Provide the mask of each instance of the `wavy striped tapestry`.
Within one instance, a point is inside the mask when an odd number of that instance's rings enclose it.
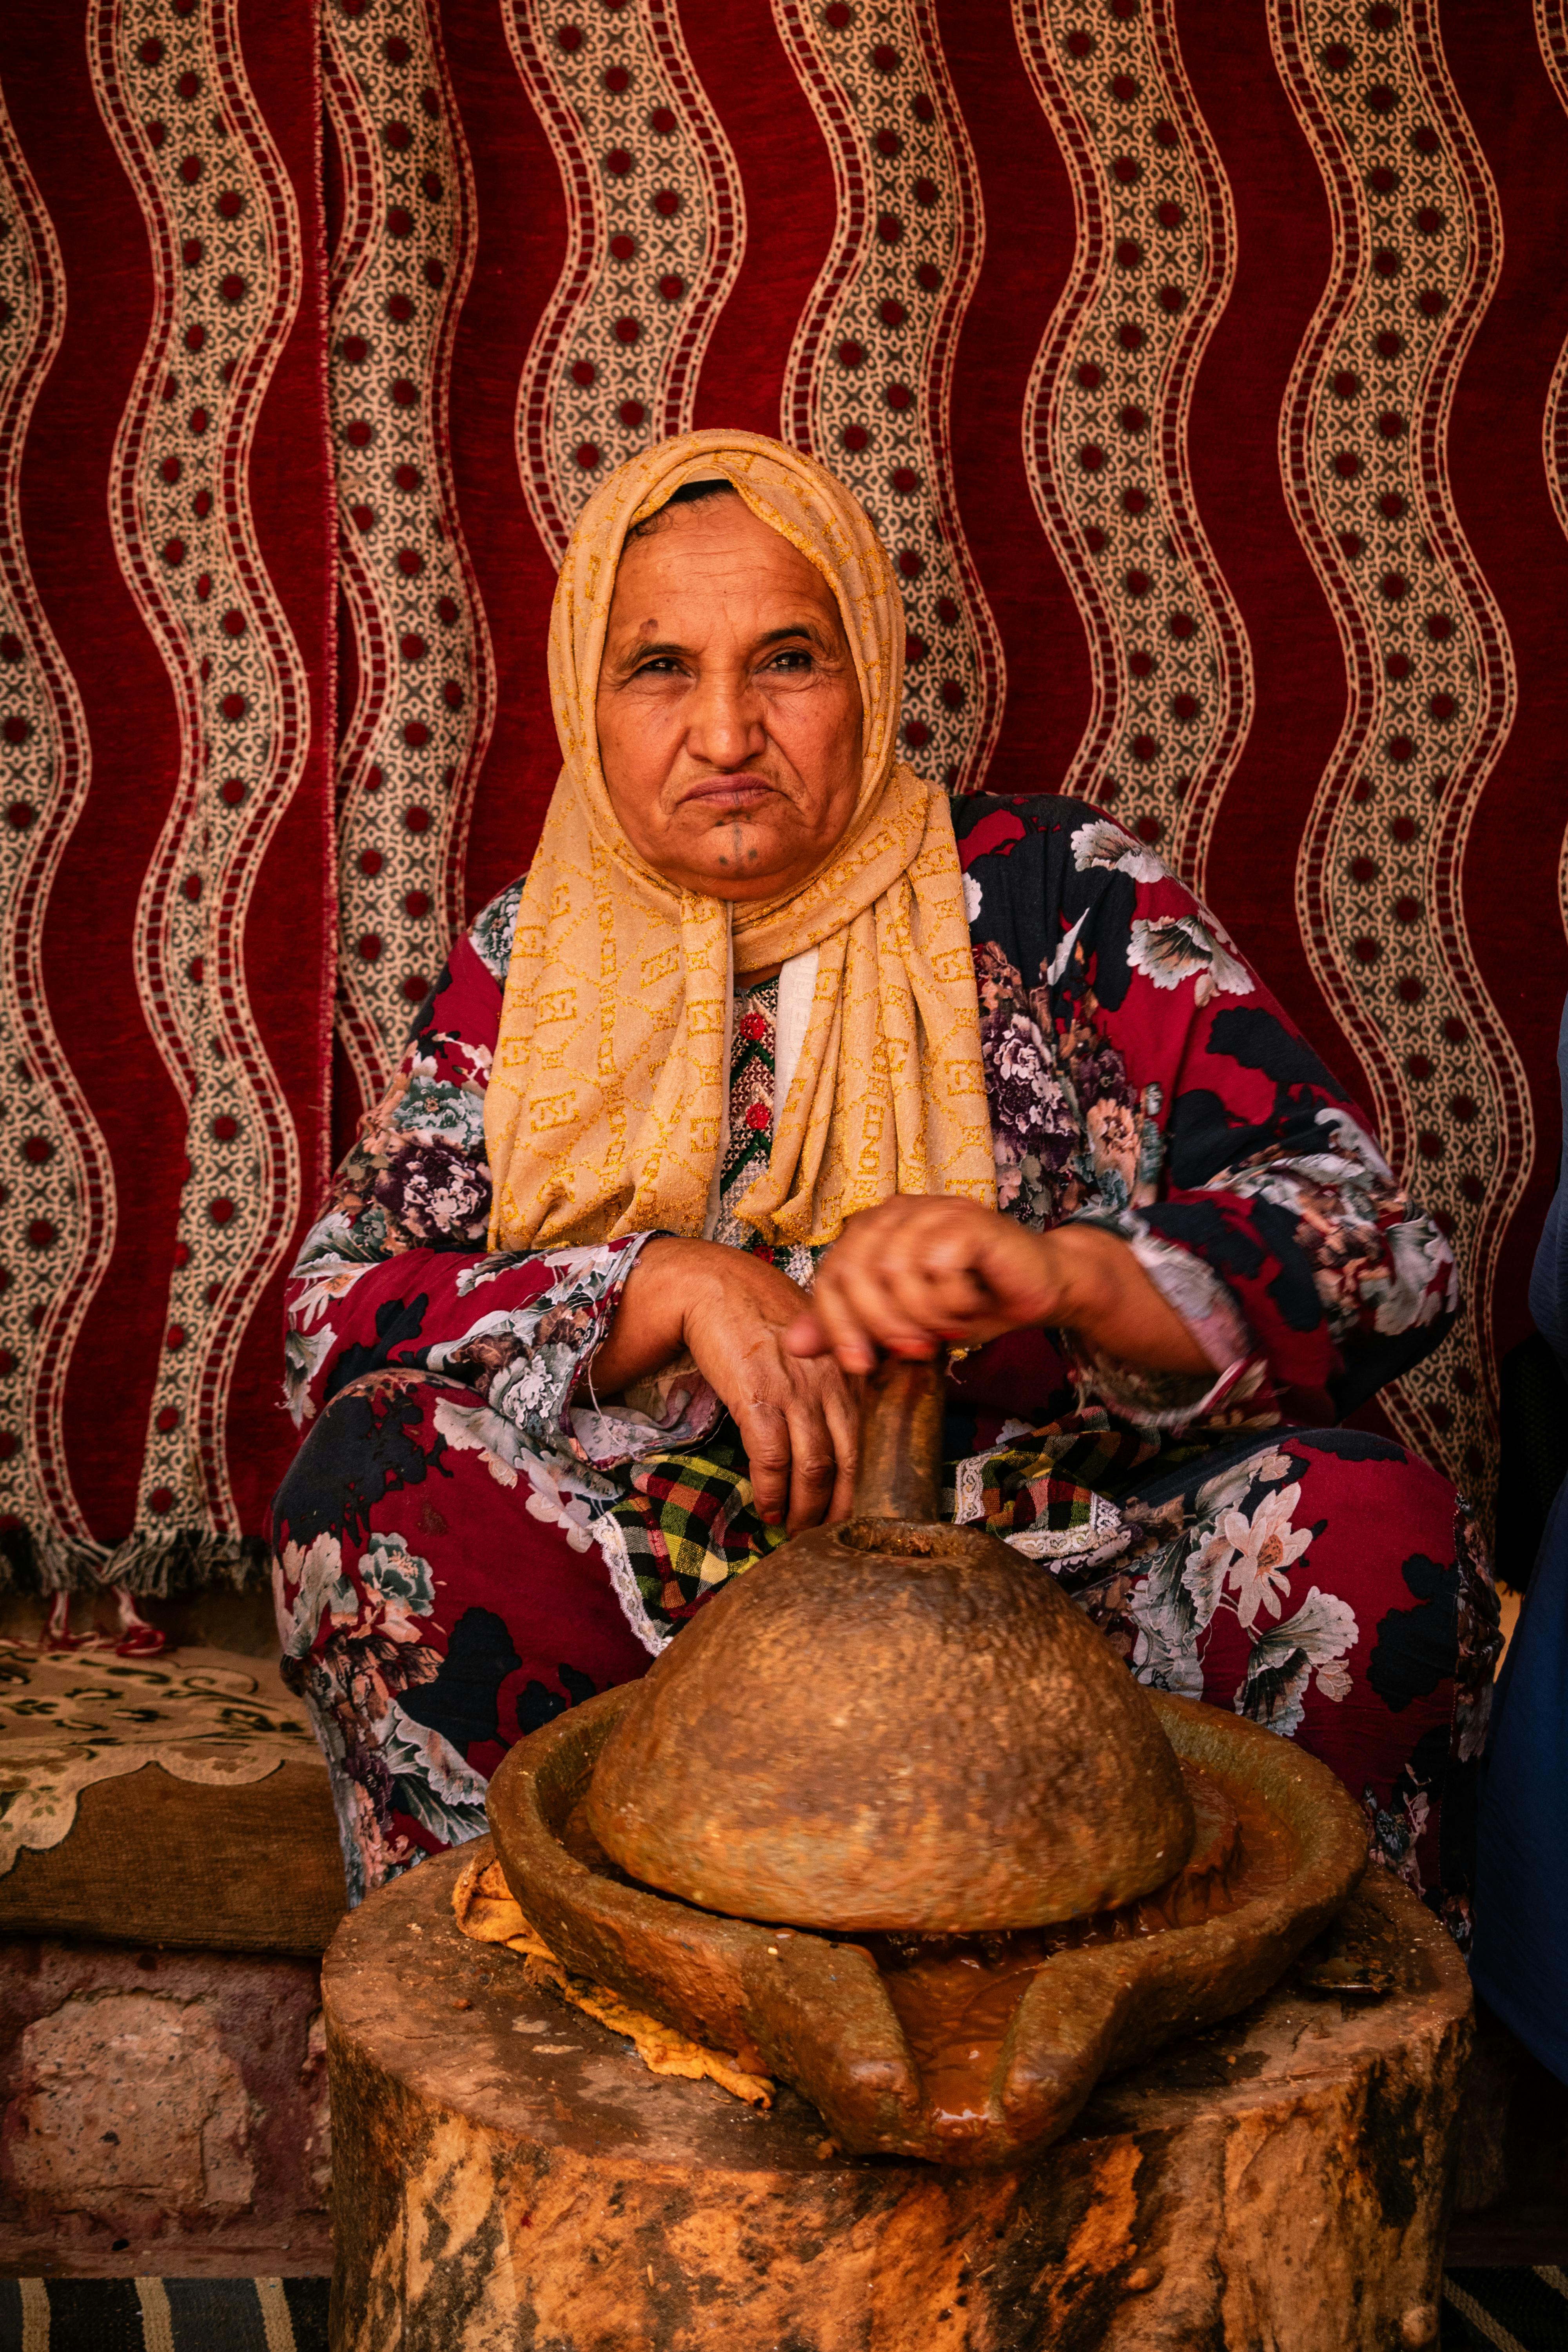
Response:
[[[322,425],[324,327],[313,10],[302,0],[164,0],[147,5],[32,0],[0,19],[0,749],[5,765],[0,1007],[6,1065],[0,1142],[1,1496],[9,1556],[55,1587],[102,1576],[162,1590],[173,1570],[244,1565],[277,1462],[276,1355],[280,1278],[326,1157],[326,1055],[331,982],[332,488]]]
[[[719,424],[783,434],[855,487],[895,553],[910,619],[906,746],[954,792],[1070,790],[1111,809],[1198,887],[1373,1115],[1388,1150],[1460,1245],[1473,1305],[1466,1329],[1384,1400],[1398,1432],[1474,1488],[1494,1476],[1497,1358],[1528,1328],[1523,1285],[1557,1160],[1552,1045],[1568,971],[1563,910],[1568,582],[1568,0],[32,0],[0,25],[0,726],[7,1076],[0,1136],[0,1534],[18,1569],[54,1585],[245,1571],[292,1432],[274,1403],[279,1279],[328,1159],[383,1084],[455,926],[525,864],[557,765],[542,656],[553,571],[579,506],[609,467],[664,434]]]

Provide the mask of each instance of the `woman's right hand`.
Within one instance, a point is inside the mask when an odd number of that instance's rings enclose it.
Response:
[[[806,1297],[787,1276],[764,1261],[721,1244],[659,1236],[645,1243],[622,1293],[609,1332],[591,1365],[594,1388],[601,1396],[616,1394],[669,1363],[685,1349],[735,1421],[747,1455],[758,1511],[767,1525],[785,1524],[790,1533],[848,1517],[858,1443],[858,1386],[829,1355],[806,1360],[787,1351],[784,1336],[808,1307]]]

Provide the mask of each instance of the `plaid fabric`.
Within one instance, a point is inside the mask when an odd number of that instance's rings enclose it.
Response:
[[[1101,1411],[1092,1407],[1049,1426],[1022,1433],[1012,1442],[971,1460],[979,1474],[980,1509],[962,1512],[966,1520],[980,1516],[990,1531],[1005,1538],[1027,1534],[1067,1533],[1088,1523],[1095,1501],[1119,1503],[1135,1493],[1146,1497],[1151,1483],[1168,1474],[1177,1484],[1188,1465],[1215,1463],[1215,1446],[1110,1423]],[[962,1500],[954,1475],[963,1466],[951,1461],[944,1465],[944,1512],[956,1515]]]
[[[679,1626],[711,1591],[785,1540],[784,1529],[766,1527],[758,1516],[738,1431],[727,1417],[701,1447],[648,1456],[627,1470],[633,1490],[612,1506],[648,1614]],[[1032,1433],[984,1456],[949,1459],[943,1465],[942,1517],[983,1523],[1003,1538],[1058,1538],[1046,1551],[1091,1551],[1094,1529],[1119,1517],[1106,1506],[1153,1461],[1171,1467],[1203,1456],[1207,1448],[1162,1444],[1156,1435],[1105,1425],[1086,1415],[1086,1426]]]
[[[1042,1556],[1091,1551],[1093,1530],[1119,1516],[1106,1507],[1146,1481],[1152,1465],[1173,1472],[1213,1454],[1213,1446],[1162,1441],[1160,1434],[1112,1425],[1092,1409],[1070,1423],[1027,1433],[984,1454],[950,1457],[943,1465],[942,1517],[983,1525],[1003,1538],[1058,1538],[1041,1545]],[[784,1540],[784,1530],[765,1526],[757,1513],[738,1430],[727,1416],[709,1440],[696,1448],[647,1456],[626,1470],[632,1490],[612,1506],[648,1614],[678,1626],[715,1589]]]
[[[1114,1496],[1124,1490],[1135,1474],[1163,1454],[1156,1434],[1107,1425],[1038,1433],[1031,1432],[980,1458],[982,1516],[991,1532],[1005,1536],[1045,1529],[1066,1532],[1087,1523],[1094,1496]],[[944,1514],[956,1510],[958,1498],[954,1486],[944,1486]],[[956,1465],[943,1465],[950,1475]]]
[[[727,1415],[710,1438],[699,1447],[648,1456],[630,1468],[633,1490],[611,1507],[622,1529],[631,1566],[649,1615],[676,1626],[686,1621],[707,1594],[786,1539],[784,1528],[766,1527],[758,1516],[738,1431]]]

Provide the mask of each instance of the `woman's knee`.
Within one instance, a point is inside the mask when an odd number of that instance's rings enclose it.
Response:
[[[1324,1528],[1325,1556],[1356,1577],[1367,1606],[1388,1618],[1379,1652],[1419,1649],[1432,1663],[1439,1654],[1489,1674],[1497,1644],[1499,1612],[1488,1543],[1471,1506],[1442,1471],[1391,1441],[1340,1430],[1291,1432],[1288,1443],[1300,1465],[1301,1517]],[[1400,1622],[1421,1632],[1401,1642]]]
[[[441,1429],[442,1412],[479,1404],[470,1391],[412,1370],[374,1371],[344,1386],[329,1400],[309,1428],[273,1499],[271,1535],[276,1550],[287,1542],[304,1543],[321,1529],[363,1522],[388,1496],[451,1474],[446,1460],[450,1446]]]

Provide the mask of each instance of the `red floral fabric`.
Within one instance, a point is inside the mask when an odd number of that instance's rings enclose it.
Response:
[[[963,1524],[981,1520],[1066,1587],[1145,1681],[1244,1712],[1323,1755],[1367,1808],[1371,1846],[1468,1932],[1467,1821],[1496,1643],[1496,1601],[1471,1517],[1440,1475],[1384,1438],[1319,1425],[1440,1339],[1453,1311],[1453,1263],[1436,1227],[1395,1186],[1358,1115],[1208,916],[1142,845],[1083,804],[1046,796],[958,810],[1003,1210],[1037,1227],[1085,1218],[1121,1233],[1211,1354],[1212,1374],[1173,1379],[1085,1359],[1069,1334],[1015,1334],[958,1367],[949,1385],[947,1509]],[[275,1503],[279,1614],[289,1670],[310,1702],[334,1770],[353,1893],[483,1824],[484,1781],[501,1748],[559,1707],[637,1672],[717,1590],[783,1538],[758,1519],[735,1431],[697,1375],[679,1367],[624,1400],[595,1395],[591,1364],[643,1236],[608,1247],[487,1255],[481,1099],[517,903],[516,887],[488,909],[423,1008],[399,1076],[349,1158],[296,1270],[289,1307],[292,1402],[308,1434]],[[732,1095],[748,1143],[771,1114],[765,1003],[736,1021]],[[733,1147],[731,1195],[751,1163]]]

